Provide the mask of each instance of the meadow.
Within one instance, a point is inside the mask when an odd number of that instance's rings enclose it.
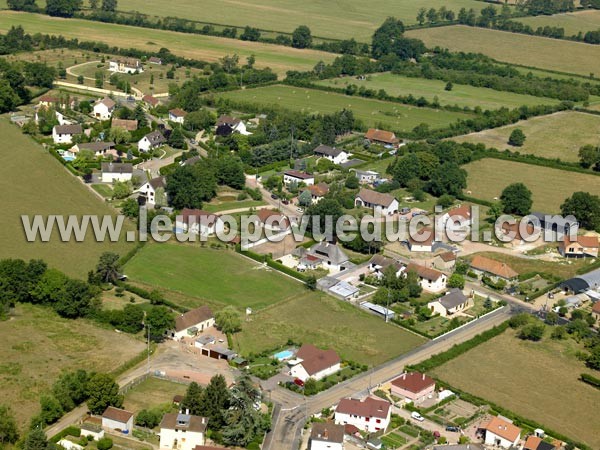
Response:
[[[18,127],[9,123],[5,117],[0,122],[0,133],[3,137],[4,144],[0,150],[0,189],[8,193],[5,216],[0,232],[0,258],[44,259],[50,266],[61,270],[69,275],[84,278],[89,270],[95,266],[101,253],[111,251],[123,255],[132,248],[132,244],[123,241],[97,243],[89,230],[83,242],[61,242],[58,232],[54,231],[49,242],[27,242],[21,220],[21,215],[78,215],[114,215],[115,211],[100,200],[39,145],[22,133]],[[133,230],[133,225],[126,224],[125,230]]]
[[[533,210],[550,213],[559,213],[561,205],[565,199],[571,196],[573,192],[584,190],[594,195],[600,195],[600,176],[590,175],[580,173],[563,171],[556,169],[516,162],[489,158],[485,158],[468,164],[462,167],[468,171],[467,187],[472,197],[489,201],[493,201],[495,197],[499,197],[503,189],[511,183],[522,182],[532,191],[533,205]]]
[[[98,41],[114,46],[157,52],[164,46],[177,56],[212,62],[217,61],[224,56],[237,54],[243,64],[250,55],[255,55],[257,67],[269,67],[279,74],[283,74],[289,70],[310,70],[320,61],[331,62],[337,55],[313,50],[302,50],[283,46],[215,37],[103,23],[77,19],[64,19],[39,14],[21,13],[10,11],[0,11],[0,32],[5,32],[12,26],[22,25],[27,33],[40,33],[75,38],[85,41]]]
[[[564,341],[554,341],[549,338],[550,331],[546,329],[546,337],[540,342],[522,341],[515,337],[515,331],[509,330],[504,333],[435,369],[433,374],[453,386],[495,403],[520,415],[536,421],[550,428],[587,444],[592,448],[600,448],[600,434],[598,430],[597,416],[588,412],[597,410],[597,406],[600,402],[600,391],[578,380],[580,374],[586,372],[598,377],[598,372],[587,369],[575,354],[582,347],[572,340]]]
[[[136,414],[141,410],[148,409],[160,406],[173,405],[172,399],[176,395],[184,395],[187,389],[187,385],[153,377],[149,377],[126,392],[124,402],[124,408]]]
[[[531,67],[584,75],[592,73],[600,74],[600,46],[570,41],[531,36],[495,30],[456,25],[458,26],[430,28],[415,30],[411,30],[405,33],[408,37],[420,39],[430,48],[437,46],[455,51],[482,53],[499,61]]]
[[[473,108],[477,107],[492,110],[504,107],[511,109],[524,105],[531,106],[545,104],[557,104],[558,100],[548,98],[497,91],[492,89],[475,87],[467,85],[454,84],[451,91],[445,91],[446,82],[439,80],[407,77],[390,73],[368,75],[364,80],[348,77],[317,81],[317,84],[338,88],[344,88],[349,85],[353,84],[359,87],[363,86],[377,91],[383,88],[389,95],[398,96],[405,96],[411,94],[416,98],[423,97],[430,101],[437,97],[440,104]]]
[[[233,101],[272,106],[280,106],[288,109],[315,114],[324,114],[336,112],[345,108],[353,111],[355,118],[359,119],[366,125],[372,127],[383,127],[400,132],[408,132],[421,123],[427,123],[432,128],[442,128],[457,120],[470,117],[466,114],[426,108],[420,108],[396,103],[345,95],[319,90],[280,85],[273,85],[264,87],[239,91],[225,92],[219,96]]]
[[[549,115],[535,117],[507,126],[487,130],[453,138],[453,140],[460,142],[481,143],[499,150],[507,149],[525,154],[531,154],[545,158],[554,159],[558,158],[564,161],[575,162],[579,161],[578,152],[581,147],[588,144],[598,145],[598,138],[600,131],[600,116],[576,112],[568,111]],[[526,139],[524,145],[520,147],[515,147],[508,144],[508,140],[512,130],[519,128],[525,133]]]
[[[18,304],[14,316],[9,320],[0,323],[0,333],[2,340],[0,347],[0,397],[4,404],[13,405],[13,410],[20,426],[25,426],[29,419],[39,411],[39,400],[40,394],[47,392],[60,373],[65,370],[85,369],[106,372],[114,370],[139,354],[145,347],[144,343],[129,335],[97,327],[83,319],[74,320],[61,318],[51,309],[25,304]]]
[[[548,16],[544,15],[519,18],[515,20],[531,26],[534,30],[538,28],[547,26],[564,28],[565,32],[565,36],[577,35],[580,31],[584,33],[588,31],[595,31],[600,29],[600,10],[586,10],[581,11],[558,14]]]
[[[286,345],[289,338],[298,343],[311,343],[320,347],[336,349],[343,359],[355,361],[364,364],[375,366],[409,351],[425,342],[425,339],[392,324],[385,324],[382,319],[367,313],[348,303],[317,292],[306,293],[266,309],[251,316],[250,320],[243,324],[242,331],[233,336],[235,348],[242,354],[256,353]]]

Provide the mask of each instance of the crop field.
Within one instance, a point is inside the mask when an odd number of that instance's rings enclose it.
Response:
[[[600,116],[589,114],[569,111],[549,115],[536,117],[507,126],[486,130],[452,139],[459,142],[481,143],[499,150],[507,149],[525,154],[531,154],[545,158],[554,159],[558,158],[564,161],[574,162],[579,161],[578,154],[580,147],[589,144],[598,145],[600,132]],[[524,145],[520,147],[514,147],[508,144],[508,140],[512,131],[517,128],[521,129],[526,137]]]
[[[248,56],[255,55],[257,67],[269,67],[281,75],[290,70],[310,70],[321,60],[328,62],[335,58],[335,54],[311,50],[303,50],[282,46],[215,37],[103,23],[77,19],[64,19],[37,14],[21,13],[10,11],[0,11],[0,32],[5,32],[12,26],[22,25],[26,32],[60,35],[70,38],[77,38],[83,41],[98,41],[114,46],[157,52],[163,47],[168,48],[174,55],[211,62],[217,61],[224,56],[237,54],[243,64]]]
[[[495,197],[499,197],[503,189],[511,183],[522,182],[533,192],[533,210],[552,213],[560,213],[560,206],[566,198],[570,197],[573,192],[583,190],[595,195],[600,195],[600,176],[590,175],[521,163],[490,158],[486,158],[462,166],[468,171],[467,189],[471,191],[470,195],[476,198],[492,201]]]
[[[433,370],[434,375],[453,386],[495,403],[525,417],[532,419],[552,429],[585,443],[592,448],[600,448],[600,435],[596,416],[588,412],[597,410],[597,406],[600,402],[600,391],[578,380],[581,373],[586,372],[595,376],[599,373],[586,369],[583,363],[577,359],[575,353],[583,348],[572,340],[564,341],[554,341],[549,338],[550,331],[546,330],[546,335],[543,341],[536,343],[517,339],[513,331],[509,330],[504,333]]]
[[[422,39],[429,48],[438,46],[455,51],[482,53],[499,61],[533,67],[583,75],[587,76],[591,73],[600,74],[600,46],[570,41],[531,36],[495,30],[456,25],[456,26],[431,28],[407,31],[407,37]]]
[[[149,244],[137,253],[125,267],[125,271],[130,279],[152,286],[159,287],[182,293],[196,298],[198,302],[195,307],[206,303],[204,299],[210,303],[223,305],[230,304],[240,308],[250,307],[259,309],[305,292],[304,286],[270,269],[266,269],[257,263],[230,250],[218,250],[203,248],[198,245],[168,244]],[[194,305],[187,304],[183,306],[193,307]]]
[[[96,264],[101,253],[105,251],[113,251],[123,256],[133,245],[124,241],[113,243],[107,242],[97,243],[90,229],[84,242],[61,242],[57,231],[53,231],[49,242],[27,242],[21,220],[21,215],[75,215],[79,216],[86,214],[103,216],[116,214],[95,195],[30,138],[22,134],[20,129],[3,118],[0,122],[0,132],[4,144],[0,150],[0,186],[4,192],[8,192],[3,225],[0,229],[0,258],[44,259],[51,267],[59,269],[72,276],[84,277]],[[133,225],[125,225],[126,230],[133,230]]]
[[[84,319],[73,320],[61,318],[50,309],[26,304],[18,304],[14,317],[7,321],[0,322],[0,333],[2,340],[0,347],[0,397],[4,404],[13,405],[13,410],[21,427],[39,411],[39,396],[50,388],[54,381],[63,370],[83,369],[110,372],[139,354],[145,347],[144,342],[137,340],[129,335],[99,328]]]
[[[365,312],[350,304],[316,292],[308,293],[304,294],[259,312],[251,317],[250,321],[243,324],[242,331],[234,336],[234,343],[237,350],[242,354],[256,353],[282,346],[290,339],[296,342],[309,343],[322,347],[331,347],[338,351],[343,359],[352,360],[363,364],[377,365],[400,355],[424,343],[425,339],[391,324],[385,324],[383,320]]]
[[[220,97],[230,99],[236,102],[244,102],[252,104],[275,105],[293,110],[317,114],[324,114],[336,112],[345,108],[353,111],[355,118],[359,119],[369,126],[382,126],[400,132],[408,132],[421,123],[427,123],[432,128],[442,128],[457,120],[470,117],[466,114],[426,108],[421,108],[395,103],[340,94],[318,90],[279,85],[275,85],[253,89],[248,89],[241,91],[232,91],[220,94]]]
[[[412,94],[416,98],[423,97],[430,101],[437,97],[441,105],[457,105],[461,107],[478,107],[491,110],[505,107],[512,109],[524,105],[531,106],[545,104],[555,104],[559,101],[548,98],[497,91],[489,88],[482,88],[465,85],[454,84],[451,91],[445,91],[446,82],[439,80],[432,80],[421,78],[415,78],[387,73],[368,75],[365,80],[348,77],[317,81],[321,85],[339,88],[344,88],[349,85],[353,84],[360,87],[377,90],[383,89],[390,95],[396,96]]]
[[[595,31],[600,29],[600,10],[586,10],[582,11],[572,12],[547,16],[543,15],[530,17],[519,18],[515,20],[531,26],[534,30],[538,28],[547,26],[564,28],[566,36],[577,35],[580,31],[584,33],[588,31]]]

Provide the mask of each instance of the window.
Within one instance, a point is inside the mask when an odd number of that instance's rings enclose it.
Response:
[[[379,423],[377,424],[381,423],[381,420],[380,419],[376,419],[376,423]]]

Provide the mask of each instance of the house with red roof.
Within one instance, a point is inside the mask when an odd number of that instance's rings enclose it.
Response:
[[[418,277],[419,283],[424,290],[431,292],[441,292],[446,288],[447,278],[446,274],[435,269],[424,266],[414,263],[409,263],[406,268],[405,273],[415,272]]]
[[[435,380],[424,374],[417,372],[402,373],[403,374],[391,381],[391,391],[392,395],[409,400],[414,403],[419,403],[435,393]]]
[[[299,183],[304,183],[304,185],[309,186],[314,184],[315,180],[313,175],[303,172],[295,170],[286,170],[283,175],[283,181],[286,186],[292,183],[301,184]]]
[[[393,132],[382,130],[370,128],[365,135],[365,139],[372,143],[384,145],[389,146],[397,147],[400,141]]]
[[[599,240],[597,236],[576,236],[572,238],[566,234],[559,246],[559,252],[563,257],[572,258],[592,257],[594,258],[598,257],[599,244]]]
[[[295,360],[289,362],[294,364],[290,371],[291,376],[299,379],[305,381],[311,378],[319,380],[339,371],[341,367],[341,360],[338,354],[333,349],[323,350],[311,344],[305,344],[297,351]]]
[[[336,408],[334,418],[336,424],[345,425],[352,425],[363,431],[370,432],[375,432],[384,430],[389,426],[391,415],[391,405],[389,401],[384,400],[377,398],[368,397],[363,400],[348,398],[341,399]]]
[[[169,110],[169,121],[175,122],[176,123],[183,124],[186,116],[187,112],[181,109],[177,108]]]
[[[521,437],[522,430],[506,419],[499,417],[493,417],[489,423],[485,424],[481,427],[485,432],[485,444],[497,447],[506,448],[517,447]]]
[[[471,226],[472,216],[471,208],[467,205],[463,205],[452,209],[445,213],[441,218],[442,226],[445,227],[445,230],[456,232],[457,231],[464,230]]]
[[[505,263],[494,260],[477,254],[470,263],[471,269],[478,275],[486,275],[494,279],[501,279],[508,281],[515,279],[518,275],[518,273],[508,265]]]

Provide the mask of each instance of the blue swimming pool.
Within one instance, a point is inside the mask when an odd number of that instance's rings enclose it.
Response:
[[[290,350],[284,350],[273,355],[274,358],[280,361],[283,361],[288,359],[294,356],[294,353]]]
[[[72,156],[62,156],[63,159],[68,162],[72,161],[76,158]]]

